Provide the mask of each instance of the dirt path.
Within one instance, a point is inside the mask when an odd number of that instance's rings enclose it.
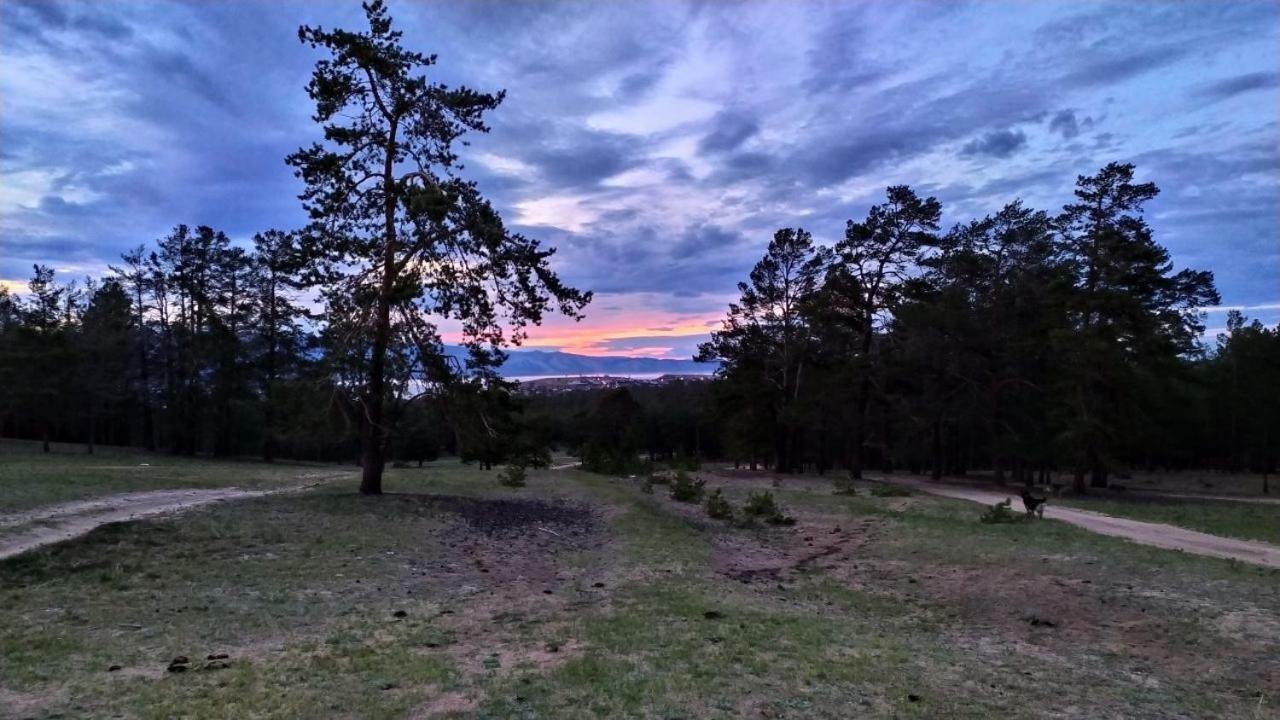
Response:
[[[302,491],[346,474],[314,478],[308,483],[267,490],[249,490],[238,488],[163,490],[115,494],[91,499],[67,502],[0,516],[0,560],[81,536],[102,525],[183,511],[218,502]]]
[[[1280,569],[1280,546],[1262,542],[1222,537],[1165,524],[1148,522],[1116,517],[1090,511],[1053,505],[1051,500],[1044,513],[1046,518],[1057,519],[1100,534],[1124,538],[1137,543],[1202,555],[1236,560]],[[1012,491],[1004,492],[974,487],[937,483],[917,478],[893,477],[883,481],[907,486],[932,494],[991,505],[1012,496],[1017,507],[1017,494]]]

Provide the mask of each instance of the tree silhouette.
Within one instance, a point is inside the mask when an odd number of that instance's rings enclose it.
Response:
[[[382,0],[363,4],[369,28],[361,33],[302,26],[299,40],[330,55],[317,62],[308,88],[325,141],[296,151],[287,160],[307,186],[300,197],[312,220],[300,243],[309,281],[323,288],[331,313],[352,312],[350,326],[368,331],[364,379],[355,395],[360,410],[363,476],[359,492],[379,495],[389,429],[386,416],[388,348],[396,342],[392,332],[399,325],[415,335],[411,346],[430,354],[440,343],[431,317],[458,319],[467,344],[497,346],[522,339],[525,327],[553,308],[576,318],[591,296],[564,285],[548,266],[553,251],[505,228],[500,217],[472,183],[459,179],[455,146],[467,132],[487,132],[483,114],[497,107],[504,96],[430,82],[421,72],[433,66],[437,58],[405,49]]]

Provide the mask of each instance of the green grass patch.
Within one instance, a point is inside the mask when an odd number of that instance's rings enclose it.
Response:
[[[58,452],[49,454],[34,452],[34,446],[6,441],[0,456],[0,514],[51,504],[93,498],[117,493],[174,489],[200,489],[232,486],[251,489],[266,489],[307,482],[309,478],[344,474],[356,475],[355,468],[332,465],[269,464],[250,461],[220,461],[174,457],[168,455],[112,449],[92,455],[61,445]]]

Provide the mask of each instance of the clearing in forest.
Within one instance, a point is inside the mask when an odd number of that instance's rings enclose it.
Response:
[[[491,472],[443,461],[420,469],[389,470],[387,497],[361,498],[349,478],[307,490],[212,504],[183,513],[110,524],[78,539],[0,561],[0,716],[385,717],[769,717],[1267,717],[1276,713],[1280,686],[1280,571],[1137,545],[1054,521],[985,526],[972,503],[932,496],[835,495],[826,483],[710,471],[698,473],[739,511],[751,493],[771,492],[795,525],[743,527],[707,517],[701,505],[674,501],[666,487],[567,469],[531,473],[528,488],[504,490]]]

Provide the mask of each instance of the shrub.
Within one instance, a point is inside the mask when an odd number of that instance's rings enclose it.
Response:
[[[795,519],[784,514],[776,502],[772,493],[767,492],[751,493],[743,509],[745,515],[748,520],[760,520],[775,525],[791,525],[795,523]]]
[[[1006,498],[1005,500],[988,507],[983,513],[980,518],[981,523],[989,524],[1018,523],[1028,520],[1031,517],[1027,514],[1014,512],[1011,508],[1011,498]]]
[[[498,480],[499,484],[508,487],[525,487],[527,474],[526,469],[523,465],[514,464],[507,466],[504,470],[499,473]]]
[[[717,488],[706,498],[705,507],[707,515],[711,518],[725,520],[733,518],[733,509],[730,503],[723,495],[721,489]]]
[[[670,497],[680,502],[694,503],[702,501],[706,481],[692,478],[683,471],[678,471],[670,487]]]
[[[899,485],[884,483],[878,483],[871,488],[870,493],[876,497],[908,497],[914,495],[914,491],[910,488]]]

